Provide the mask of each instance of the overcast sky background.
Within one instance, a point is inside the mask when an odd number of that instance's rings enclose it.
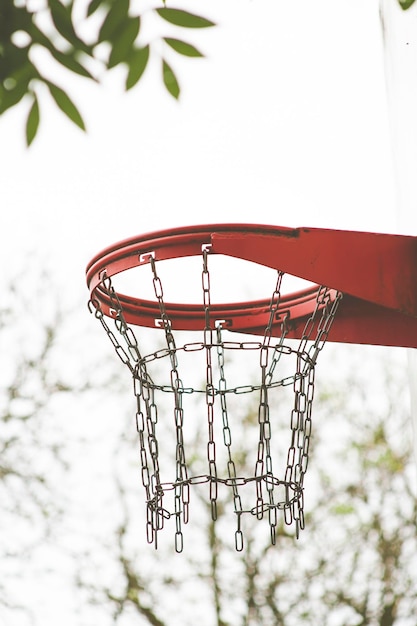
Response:
[[[61,300],[80,309],[76,320],[87,320],[85,266],[97,252],[116,241],[154,230],[200,223],[233,222],[317,227],[394,233],[399,231],[393,163],[388,119],[383,52],[378,0],[197,0],[181,0],[177,5],[213,19],[219,26],[202,31],[184,30],[184,38],[205,52],[207,59],[186,59],[167,51],[167,58],[177,73],[182,89],[179,103],[165,92],[160,75],[160,60],[154,57],[138,87],[126,95],[123,91],[123,70],[116,69],[97,86],[49,67],[50,76],[70,93],[85,118],[89,133],[83,134],[52,105],[46,92],[41,98],[41,125],[38,137],[28,151],[24,143],[24,124],[28,107],[26,102],[0,118],[0,170],[1,174],[0,249],[3,285],[28,263],[28,254],[34,252],[59,285]],[[143,22],[143,41],[155,34],[181,36],[160,20]],[[88,351],[91,335],[82,337],[83,350]],[[337,378],[338,372],[328,366],[327,373]],[[85,333],[84,323],[73,332]],[[97,335],[104,341],[97,324]]]
[[[85,117],[89,133],[81,133],[50,103],[47,93],[41,100],[41,129],[30,151],[24,146],[24,120],[28,106],[25,102],[0,120],[2,199],[0,243],[4,266],[11,270],[29,248],[41,253],[54,271],[65,273],[73,294],[84,294],[84,266],[97,251],[120,239],[157,229],[190,224],[218,222],[248,222],[294,226],[309,226],[389,232],[396,232],[395,199],[385,91],[382,44],[377,1],[347,0],[304,0],[294,3],[271,0],[204,0],[180,4],[215,20],[219,27],[200,31],[184,30],[184,40],[192,41],[207,54],[206,60],[184,59],[173,53],[169,57],[183,87],[179,103],[173,100],[162,88],[158,58],[154,58],[138,88],[125,95],[122,89],[123,71],[117,69],[98,87],[69,76],[66,83],[51,65],[49,75],[68,90]],[[144,39],[153,32],[170,33],[169,25],[160,20],[143,24]]]

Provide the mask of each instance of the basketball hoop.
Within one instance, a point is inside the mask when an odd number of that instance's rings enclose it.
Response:
[[[188,523],[190,496],[193,486],[207,483],[212,519],[216,520],[219,489],[229,489],[236,519],[235,548],[243,550],[242,515],[268,520],[272,544],[276,541],[278,511],[282,512],[286,524],[295,526],[296,537],[304,526],[303,487],[309,457],[316,362],[326,340],[349,342],[417,346],[416,238],[314,229],[291,229],[279,227],[223,224],[174,229],[130,239],[108,248],[91,260],[87,269],[87,281],[91,295],[89,309],[100,322],[121,361],[130,369],[136,401],[136,425],[139,439],[141,474],[147,505],[147,539],[157,547],[158,533],[169,519],[175,520],[175,550],[183,550],[183,524]],[[213,303],[209,259],[216,254],[240,258],[274,268],[277,272],[268,299],[231,303]],[[258,437],[252,475],[241,475],[233,451],[229,399],[238,394],[251,394],[256,397]],[[165,302],[162,281],[158,271],[159,261],[198,256],[201,260],[201,303]],[[187,457],[187,411],[183,398],[193,395],[197,398],[200,413],[205,415],[207,431],[205,470],[194,473]],[[274,426],[270,410],[270,392],[281,387],[292,389],[292,401],[288,413],[288,447],[279,474],[271,445]],[[114,276],[140,266],[147,266],[155,299],[149,300],[120,293],[114,286]],[[229,354],[250,355],[257,369],[257,379],[240,384],[228,384]],[[175,440],[175,459],[173,475],[165,479],[159,443],[168,423],[172,424]],[[158,329],[166,345],[145,353],[131,325]],[[285,272],[313,282],[307,289],[288,295],[281,292]],[[185,361],[192,355],[201,356],[203,384],[186,384],[192,368]],[[149,368],[155,365],[167,368],[166,380],[156,380],[160,373],[157,366],[152,376]],[[399,267],[401,279],[392,290],[391,277]],[[252,503],[244,504],[243,491],[252,493]],[[281,367],[282,361],[292,361],[293,371]],[[180,331],[188,331],[186,341],[179,342]],[[375,272],[380,282],[386,280],[382,291],[376,284]],[[390,252],[389,262],[383,262],[386,249]],[[358,264],[364,264],[363,272],[358,276]],[[172,496],[172,507],[166,504],[168,495]],[[162,393],[165,399],[161,404],[156,400]],[[114,321],[114,330],[108,322],[108,317]],[[223,464],[219,454],[220,446],[223,451]],[[359,262],[352,250],[358,251]]]

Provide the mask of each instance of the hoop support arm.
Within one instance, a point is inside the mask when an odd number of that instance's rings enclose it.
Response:
[[[417,347],[417,237],[363,232],[307,228],[287,229],[277,228],[272,235],[264,232],[212,233],[212,252],[244,259],[261,264],[340,291],[344,296],[334,322],[329,340],[339,342]],[[290,334],[298,338],[300,330],[294,326]]]

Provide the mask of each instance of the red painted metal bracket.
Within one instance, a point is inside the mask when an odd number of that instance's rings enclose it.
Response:
[[[211,236],[213,252],[252,261],[340,291],[344,294],[329,336],[329,341],[411,347],[417,348],[417,237],[363,232],[308,228],[289,229],[276,227],[271,234],[260,228],[251,232],[213,232]],[[301,318],[292,325],[290,336],[298,338],[303,330]],[[261,329],[252,328],[247,331],[259,333]]]

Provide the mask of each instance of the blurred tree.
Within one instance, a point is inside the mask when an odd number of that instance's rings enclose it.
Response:
[[[343,429],[342,421],[350,425],[343,448],[332,461],[333,472],[326,472],[321,468],[320,495],[313,509],[327,514],[313,524],[311,539],[311,554],[316,564],[306,570],[307,584],[300,595],[300,604],[305,610],[316,605],[315,617],[322,624],[359,624],[376,626],[413,625],[417,611],[417,593],[415,574],[417,570],[417,503],[411,426],[407,406],[403,401],[406,392],[405,365],[395,373],[393,363],[387,362],[384,381],[380,396],[369,395],[370,381],[365,378],[360,385],[352,373],[346,382],[349,392],[333,397],[330,406],[324,408],[328,421],[335,418]]]
[[[375,362],[367,362],[365,373],[360,363],[349,362],[349,373],[336,390],[323,388],[316,401],[313,450],[306,481],[306,529],[297,541],[289,528],[281,520],[275,546],[270,546],[268,524],[252,518],[245,520],[245,549],[237,554],[234,549],[233,515],[225,500],[219,503],[219,520],[211,522],[206,485],[196,485],[191,504],[191,522],[183,555],[177,555],[163,543],[156,552],[142,544],[138,527],[138,480],[135,487],[126,483],[126,468],[120,472],[118,480],[119,522],[113,539],[101,553],[100,569],[110,573],[102,579],[88,573],[97,556],[90,555],[80,576],[80,585],[88,589],[95,603],[112,615],[113,622],[124,626],[139,618],[138,624],[161,626],[194,624],[224,626],[293,626],[322,624],[326,626],[414,626],[417,612],[417,589],[414,581],[417,568],[417,507],[414,463],[412,458],[403,369],[387,361],[384,376],[380,370],[380,354],[373,351]],[[136,445],[126,442],[117,445],[117,457],[132,460]],[[256,418],[251,412],[242,426],[244,444],[250,437],[249,430]],[[251,459],[242,448],[242,461],[251,465]],[[196,441],[196,456],[205,445]],[[372,389],[378,378],[382,385]],[[366,372],[373,370],[373,381]]]
[[[0,520],[0,622],[4,624],[31,623],[35,607],[24,595],[31,565],[37,568],[35,553],[44,545],[51,544],[55,527],[65,507],[62,489],[69,463],[65,408],[70,400],[82,396],[89,388],[88,379],[80,373],[79,381],[69,374],[68,359],[71,351],[61,344],[67,318],[55,301],[53,288],[48,277],[34,269],[36,280],[29,268],[37,266],[31,258],[24,273],[2,289],[2,301],[0,312],[0,499],[2,510]],[[35,580],[30,580],[28,585],[34,587]]]
[[[136,85],[144,73],[151,53],[161,48],[165,51],[161,57],[161,73],[165,87],[174,98],[179,98],[180,88],[176,75],[165,57],[168,49],[186,57],[203,57],[202,53],[191,44],[172,36],[148,37],[141,32],[142,17],[146,14],[155,16],[175,30],[184,28],[193,29],[206,28],[214,25],[212,21],[183,10],[162,5],[138,13],[132,0],[46,0],[37,5],[25,0],[0,0],[0,115],[20,103],[24,96],[31,103],[26,125],[26,144],[31,144],[37,133],[40,119],[39,99],[40,87],[45,85],[55,103],[71,121],[85,131],[85,125],[82,116],[67,92],[48,77],[51,62],[61,68],[90,80],[97,81],[101,74],[119,65],[126,66],[125,89],[129,90]],[[40,55],[39,50],[47,53]]]

